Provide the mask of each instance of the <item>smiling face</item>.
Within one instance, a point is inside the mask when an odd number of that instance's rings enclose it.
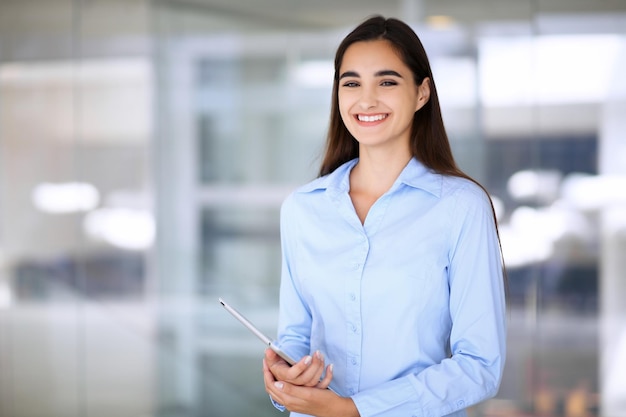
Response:
[[[411,71],[388,41],[383,40],[357,42],[348,47],[343,57],[339,72],[338,95],[339,110],[343,121],[347,129],[357,140],[361,147],[366,146],[376,147],[385,146],[402,147],[408,151],[414,113],[427,103],[429,95],[429,80],[425,79],[420,86],[416,85]]]

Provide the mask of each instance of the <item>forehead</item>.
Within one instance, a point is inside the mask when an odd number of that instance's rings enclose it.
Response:
[[[356,42],[349,46],[345,52],[340,67],[340,72],[348,70],[369,69],[375,71],[382,68],[400,70],[404,72],[410,72],[409,68],[405,65],[400,55],[388,40],[374,40],[372,41],[362,41]]]

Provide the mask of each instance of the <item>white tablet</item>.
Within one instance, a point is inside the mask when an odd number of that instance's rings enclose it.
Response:
[[[219,298],[219,301],[222,306],[237,319],[247,328],[253,333],[267,346],[268,346],[289,364],[293,365],[297,362],[291,358],[279,348],[271,342],[272,341],[257,328],[246,318],[234,308],[228,304],[221,298]]]

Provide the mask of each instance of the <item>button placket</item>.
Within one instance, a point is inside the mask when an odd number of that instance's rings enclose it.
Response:
[[[353,251],[354,260],[351,266],[353,273],[350,274],[350,278],[346,280],[346,339],[347,343],[346,348],[346,362],[348,369],[346,380],[346,388],[349,395],[355,394],[359,389],[362,340],[361,330],[362,314],[360,302],[361,292],[361,281],[364,267],[369,250],[369,241],[367,235],[362,232],[360,236],[356,239]]]

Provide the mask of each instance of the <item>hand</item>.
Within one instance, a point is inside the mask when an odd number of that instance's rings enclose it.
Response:
[[[265,352],[265,363],[276,380],[285,381],[295,385],[312,387],[327,388],[332,378],[332,369],[329,365],[326,375],[322,381],[321,378],[324,371],[324,359],[322,354],[318,351],[312,355],[308,355],[304,357],[294,365],[290,366],[271,349],[267,348]]]
[[[308,386],[296,385],[283,381],[277,381],[269,366],[267,356],[273,356],[268,354],[263,361],[263,369],[264,381],[266,390],[272,399],[278,403],[284,405],[289,411],[318,416],[319,417],[359,417],[359,413],[352,399],[341,397],[330,390],[326,389],[332,378],[332,366],[328,366],[326,377],[315,386]]]

